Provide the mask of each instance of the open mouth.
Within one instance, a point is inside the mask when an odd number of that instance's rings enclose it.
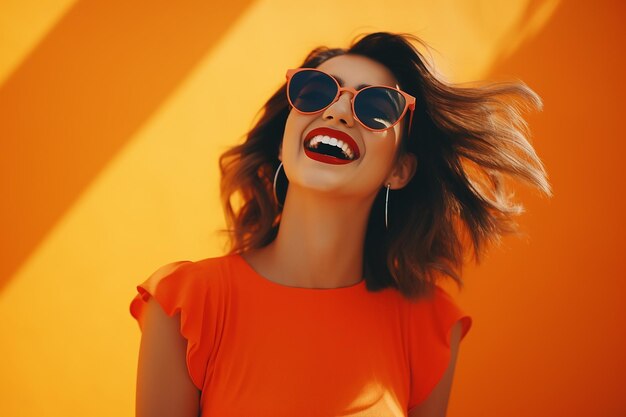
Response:
[[[342,164],[351,162],[359,158],[359,151],[355,141],[350,136],[343,132],[327,128],[319,128],[311,131],[307,136],[304,142],[304,148],[308,155],[315,159],[325,162]],[[315,154],[325,157],[319,159]]]
[[[322,135],[317,135],[305,143],[305,147],[313,152],[319,153],[346,160],[354,160],[354,151],[344,142],[333,137]]]

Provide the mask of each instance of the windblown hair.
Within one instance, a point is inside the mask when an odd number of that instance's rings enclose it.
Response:
[[[529,130],[521,113],[543,107],[539,96],[521,81],[483,83],[471,86],[447,83],[439,79],[413,43],[426,47],[420,39],[412,35],[380,32],[356,38],[348,49],[319,47],[310,52],[300,67],[314,68],[333,57],[346,54],[365,56],[384,65],[394,74],[402,90],[417,98],[411,133],[402,133],[400,151],[414,153],[418,162],[416,173],[406,187],[391,192],[389,199],[389,231],[384,227],[384,191],[379,193],[371,210],[366,233],[363,271],[370,292],[393,286],[409,299],[431,292],[440,276],[448,275],[462,288],[461,271],[467,249],[472,248],[475,261],[479,262],[487,247],[500,241],[501,236],[519,231],[514,217],[523,212],[523,206],[513,202],[504,182],[506,176],[521,180],[550,196],[552,192],[542,163],[529,141]],[[266,103],[254,127],[247,133],[245,142],[226,151],[220,158],[222,201],[227,221],[231,253],[241,253],[268,245],[277,235],[282,209],[274,198],[273,179],[279,164],[278,155],[289,110],[285,83]]]

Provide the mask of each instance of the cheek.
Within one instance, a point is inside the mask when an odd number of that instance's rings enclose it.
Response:
[[[374,152],[384,158],[379,158],[385,160],[392,158],[395,154],[399,144],[398,138],[400,133],[394,126],[394,128],[383,133],[379,133],[379,134],[370,138],[370,147]]]
[[[368,153],[371,159],[367,165],[372,171],[377,173],[375,177],[382,176],[387,176],[392,169],[395,161],[396,154],[398,150],[398,146],[397,137],[393,129],[387,133],[389,134],[373,137],[369,137],[370,146],[368,148]]]
[[[307,127],[315,117],[315,115],[302,115],[292,110],[288,116],[285,126],[283,137],[283,148],[299,147],[303,133]]]
[[[289,114],[286,120],[284,136],[292,135],[294,130],[295,131],[298,124],[297,121],[298,121],[297,114],[292,110]]]
[[[395,138],[385,138],[382,142],[381,146],[377,153],[380,157],[378,158],[380,163],[386,170],[390,169],[394,162],[395,153],[397,148],[394,142]]]

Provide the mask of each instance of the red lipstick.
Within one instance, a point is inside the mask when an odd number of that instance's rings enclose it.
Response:
[[[333,164],[347,164],[357,160],[360,156],[359,148],[357,144],[351,136],[344,132],[326,127],[323,127],[314,129],[307,134],[303,143],[306,144],[313,138],[319,135],[327,136],[341,141],[348,145],[349,148],[352,153],[352,159],[344,159],[311,151],[307,146],[304,146],[305,154],[312,159],[317,160],[321,162]]]

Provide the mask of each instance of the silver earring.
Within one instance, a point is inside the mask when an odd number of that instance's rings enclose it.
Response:
[[[277,195],[276,188],[277,180],[280,170],[282,167],[283,166],[282,161],[281,161],[276,171],[273,182],[273,191],[274,197],[276,201],[279,206],[283,206],[282,205],[279,200]]]
[[[386,186],[385,208],[385,225],[387,231],[388,229],[388,201],[390,186],[389,182]]]

